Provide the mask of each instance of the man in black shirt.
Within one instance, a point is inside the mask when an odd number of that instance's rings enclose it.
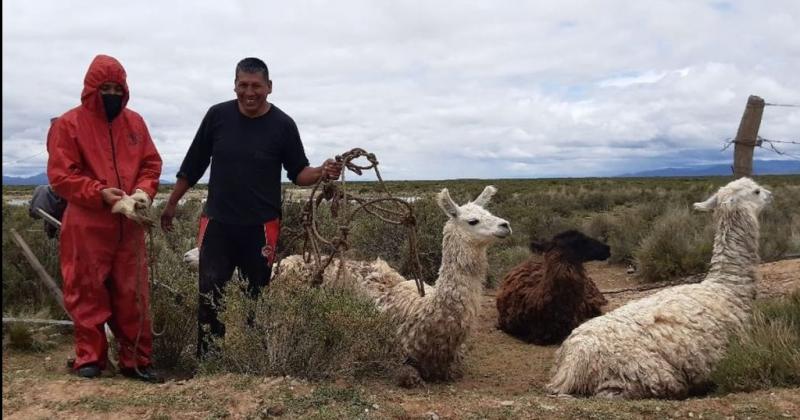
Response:
[[[201,233],[202,241],[199,260],[198,356],[203,356],[207,350],[206,327],[216,336],[224,336],[224,326],[218,319],[216,309],[223,288],[237,266],[246,279],[251,297],[256,297],[269,280],[278,237],[281,203],[281,166],[286,169],[289,180],[300,186],[312,185],[324,176],[335,179],[340,175],[342,165],[329,158],[320,167],[310,167],[295,122],[276,106],[267,101],[272,85],[266,64],[258,58],[244,58],[236,66],[235,89],[237,99],[213,105],[205,116],[177,174],[177,182],[161,215],[162,229],[171,231],[177,204],[187,190],[199,180],[211,162],[211,170],[205,212],[209,220]]]

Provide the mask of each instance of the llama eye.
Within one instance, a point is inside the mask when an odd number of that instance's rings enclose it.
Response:
[[[754,194],[758,195],[759,193],[760,195],[760,189],[759,191],[758,189],[754,191]]]
[[[468,223],[469,225],[473,225],[473,226],[478,224],[479,222],[479,220],[475,219],[471,220],[469,220]]]

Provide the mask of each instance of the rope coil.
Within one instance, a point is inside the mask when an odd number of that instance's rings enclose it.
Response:
[[[354,148],[334,158],[342,167],[360,176],[366,171],[373,170],[377,178],[380,191],[384,196],[377,198],[367,198],[348,192],[345,169],[341,174],[341,181],[323,176],[313,186],[308,200],[305,204],[301,215],[303,230],[290,243],[299,238],[303,238],[302,254],[306,263],[314,262],[312,284],[319,286],[323,280],[323,273],[336,257],[340,260],[337,279],[341,280],[345,265],[344,253],[350,248],[349,238],[350,227],[356,215],[362,210],[386,223],[405,227],[409,238],[409,252],[408,259],[420,296],[425,295],[417,246],[416,229],[416,219],[413,208],[408,202],[392,196],[385,184],[378,168],[379,163],[375,155],[360,148]],[[329,207],[332,217],[337,220],[338,235],[332,238],[326,238],[319,231],[317,221],[318,209],[324,200],[330,203]],[[280,269],[279,261],[286,255],[280,255],[274,265],[278,276]],[[354,161],[363,157],[369,162],[363,165]],[[283,254],[287,253],[292,247],[287,245]],[[351,202],[355,202],[355,208],[350,212]],[[391,209],[390,203],[396,207]]]

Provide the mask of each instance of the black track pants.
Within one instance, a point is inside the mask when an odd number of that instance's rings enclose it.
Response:
[[[223,289],[234,273],[234,269],[238,267],[241,277],[245,280],[250,298],[257,298],[260,292],[269,282],[273,257],[279,231],[279,219],[274,219],[262,225],[249,225],[243,226],[226,224],[210,219],[206,225],[200,250],[199,265],[198,337],[197,354],[200,359],[208,350],[209,339],[208,332],[217,337],[224,336],[225,328],[218,318],[217,310]]]

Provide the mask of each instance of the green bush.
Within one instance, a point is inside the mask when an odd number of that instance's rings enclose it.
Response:
[[[759,251],[762,261],[772,261],[778,259],[786,254],[800,252],[800,217],[797,210],[800,205],[800,187],[788,187],[780,190],[774,194],[774,200],[772,204],[766,207],[761,216],[761,231]]]
[[[194,358],[196,337],[198,281],[196,270],[191,270],[183,260],[183,253],[195,246],[196,220],[188,219],[178,219],[174,225],[176,231],[174,235],[165,236],[159,231],[153,230],[150,240],[151,270],[150,306],[153,329],[157,332],[153,344],[153,355],[155,364],[160,368],[178,371],[191,371],[195,366]]]
[[[385,315],[378,312],[372,301],[347,291],[312,288],[291,289],[282,283],[273,284],[255,300],[247,297],[244,283],[232,280],[226,288],[220,319],[226,326],[226,337],[215,341],[214,354],[200,366],[206,373],[223,371],[267,375],[289,375],[307,378],[322,378],[384,374],[397,368],[403,360],[396,344],[393,326]],[[254,320],[248,323],[248,317]]]
[[[62,284],[58,256],[58,238],[48,238],[44,230],[42,220],[36,220],[29,217],[27,205],[21,206],[9,205],[4,199],[3,204],[2,264],[2,301],[4,312],[38,312],[44,308],[47,315],[60,319],[67,319],[67,315],[62,309],[49,290],[40,279],[38,275],[17,244],[12,238],[11,229],[15,229],[34,253],[41,264],[59,286]]]
[[[41,352],[46,351],[54,347],[57,344],[49,338],[48,333],[54,332],[49,326],[42,326],[36,327],[35,325],[20,323],[3,324],[4,342],[4,346],[7,344],[9,348],[20,351],[27,352]],[[18,314],[17,318],[46,318],[45,311],[41,311],[35,314],[27,313]]]
[[[727,353],[714,370],[711,377],[719,393],[738,392],[746,392],[774,387],[787,387],[800,386],[800,290],[796,290],[790,296],[761,303],[756,309],[751,326],[739,334],[732,336]]]
[[[644,282],[650,282],[668,280],[675,277],[684,276],[704,271],[710,260],[713,243],[713,232],[714,228],[709,222],[709,217],[691,213],[687,208],[671,207],[661,216],[654,223],[648,234],[643,238],[638,249],[634,253],[638,268],[638,275]]]
[[[634,261],[634,254],[639,247],[641,242],[651,227],[655,219],[662,215],[663,206],[649,202],[643,202],[620,207],[612,212],[602,213],[590,216],[583,224],[586,233],[593,237],[603,240],[611,247],[611,254],[608,263],[630,263]]]
[[[421,273],[423,280],[432,283],[438,278],[438,271],[441,264],[442,254],[443,227],[446,222],[447,218],[439,207],[432,195],[418,199],[414,204],[414,211],[416,219],[416,247],[421,267]],[[391,266],[398,267],[401,274],[408,278],[413,278],[413,270],[409,263],[409,256],[408,235],[404,233],[399,261],[389,262]]]
[[[489,288],[495,288],[499,286],[508,271],[517,265],[529,258],[531,254],[527,246],[513,245],[515,246],[498,246],[491,248],[488,253],[489,267],[485,286]]]

